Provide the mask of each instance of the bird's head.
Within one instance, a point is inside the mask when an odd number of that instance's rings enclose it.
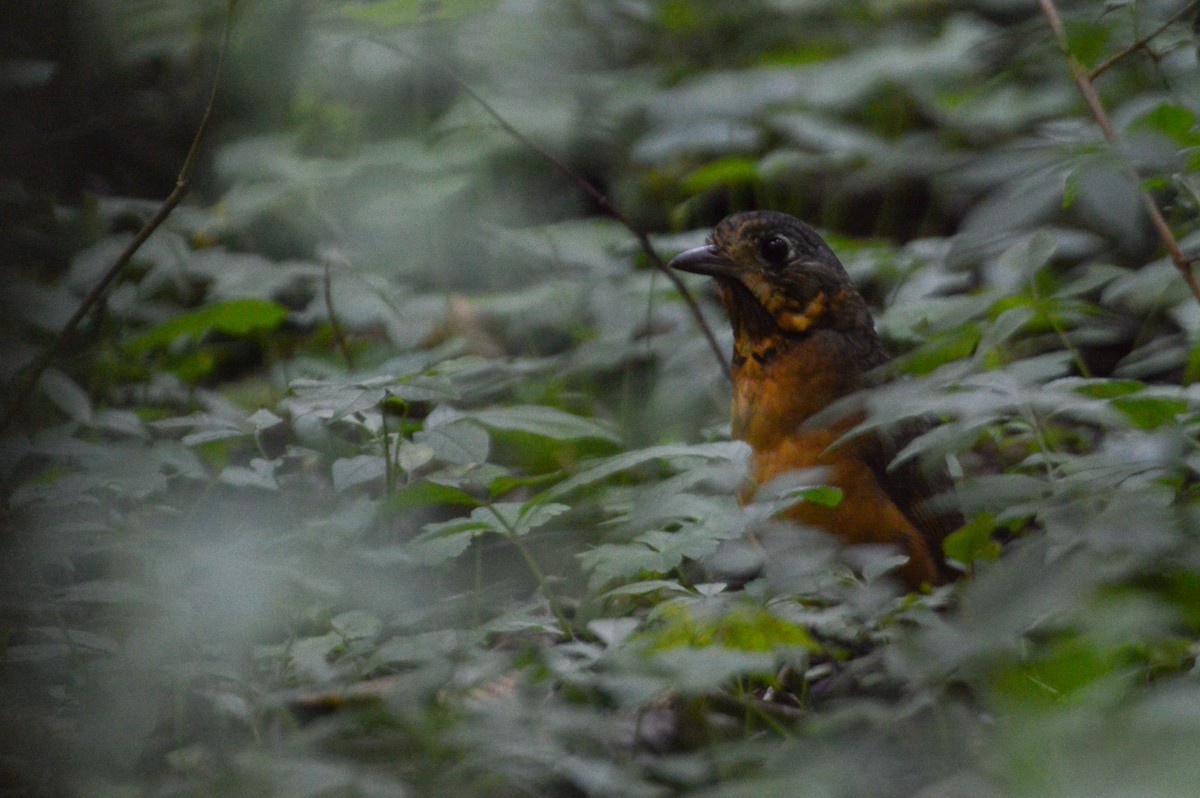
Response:
[[[780,335],[799,336],[822,328],[851,332],[874,329],[869,310],[831,249],[812,228],[792,216],[776,212],[756,211],[733,214],[716,225],[707,244],[681,253],[668,264],[675,269],[712,276],[717,281],[736,335],[757,338]]]

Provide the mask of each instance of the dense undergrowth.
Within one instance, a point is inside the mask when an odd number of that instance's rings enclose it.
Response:
[[[1151,191],[1188,255],[1200,254],[1200,76],[1192,20],[1180,1],[1064,4],[1073,55],[1093,68],[1176,16],[1177,21],[1094,78],[1125,146],[1106,146],[1034,2],[475,2],[255,3],[239,7],[229,73],[198,189],[138,253],[116,287],[70,342],[0,445],[4,528],[0,628],[0,784],[15,795],[558,796],[1194,796],[1199,781],[1200,475],[1200,308],[1147,222],[1137,190]],[[548,149],[617,204],[666,255],[696,243],[725,212],[754,207],[793,212],[822,229],[871,303],[902,377],[871,395],[870,426],[928,414],[942,422],[899,455],[947,460],[969,523],[946,543],[965,579],[905,597],[892,580],[895,551],[841,551],[826,537],[771,520],[786,502],[839,500],[813,477],[739,508],[745,448],[729,439],[723,371],[681,299],[629,234],[537,152]],[[24,112],[2,139],[12,167],[5,183],[4,377],[8,392],[165,194],[204,89],[223,4],[76,3],[63,52],[27,32],[3,86]],[[703,279],[688,282],[726,347],[724,318]],[[514,139],[464,87],[469,87],[529,140]]]

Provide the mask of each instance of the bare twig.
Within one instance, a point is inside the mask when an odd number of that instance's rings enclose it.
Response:
[[[1061,18],[1053,0],[1039,0],[1039,4],[1067,61],[1075,81],[1105,138],[1120,156],[1120,139],[1107,114],[1090,76],[1089,70],[1070,52],[1068,38]],[[1198,302],[1200,302],[1200,281],[1191,269],[1191,261],[1183,251],[1152,196],[1141,187],[1142,181],[1136,170],[1130,162],[1122,157],[1121,162],[1123,170],[1135,187],[1153,226],[1173,262]]]
[[[176,180],[175,186],[150,219],[146,222],[84,299],[44,352],[27,367],[23,378],[15,388],[0,420],[0,431],[5,431],[16,418],[20,408],[33,394],[41,377],[88,314],[103,298],[132,258],[187,194],[202,142],[212,119],[230,43],[236,0],[227,0],[227,9],[215,72],[206,107]]]
[[[452,69],[447,65],[436,61],[432,64],[439,69],[484,110],[507,133],[537,154],[562,173],[601,208],[623,226],[634,236],[643,252],[655,267],[662,272],[682,296],[693,318],[705,337],[725,377],[732,383],[732,371],[713,331],[704,318],[697,303],[678,274],[670,268],[654,248],[647,234],[639,228],[596,187],[556,156],[513,126],[506,118]],[[412,56],[398,45],[383,39],[371,39],[376,43],[407,56]]]
[[[1112,67],[1134,53],[1147,48],[1150,42],[1161,34],[1168,28],[1200,5],[1200,0],[1190,0],[1152,32],[1138,39],[1123,50],[1094,67],[1088,74],[1089,79],[1093,81]]]

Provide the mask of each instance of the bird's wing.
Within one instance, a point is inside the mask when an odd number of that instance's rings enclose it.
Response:
[[[865,459],[876,475],[878,481],[895,504],[926,538],[932,554],[943,577],[951,578],[955,574],[947,569],[942,544],[947,537],[965,523],[953,489],[953,483],[943,461],[934,463],[925,458],[913,457],[891,469],[895,456],[911,442],[937,425],[933,418],[917,416],[872,432],[865,443]],[[866,394],[894,376],[888,366],[892,360],[877,337],[873,334],[858,340],[861,351],[857,353],[857,361],[863,369],[861,384],[865,390],[858,394],[859,406],[865,410]]]
[[[868,448],[867,460],[884,489],[919,531],[926,537],[936,561],[944,576],[953,576],[946,568],[942,544],[948,536],[962,526],[964,521],[953,491],[953,484],[944,463],[923,462],[921,457],[912,458],[890,469],[897,453],[913,440],[933,428],[935,424],[932,419],[918,417],[907,420],[889,430],[877,432],[872,446]]]

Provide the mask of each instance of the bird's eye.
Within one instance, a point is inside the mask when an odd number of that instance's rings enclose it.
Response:
[[[777,236],[773,236],[768,238],[762,243],[760,251],[763,258],[769,263],[776,265],[783,265],[788,261],[791,249],[789,243],[784,238]]]

